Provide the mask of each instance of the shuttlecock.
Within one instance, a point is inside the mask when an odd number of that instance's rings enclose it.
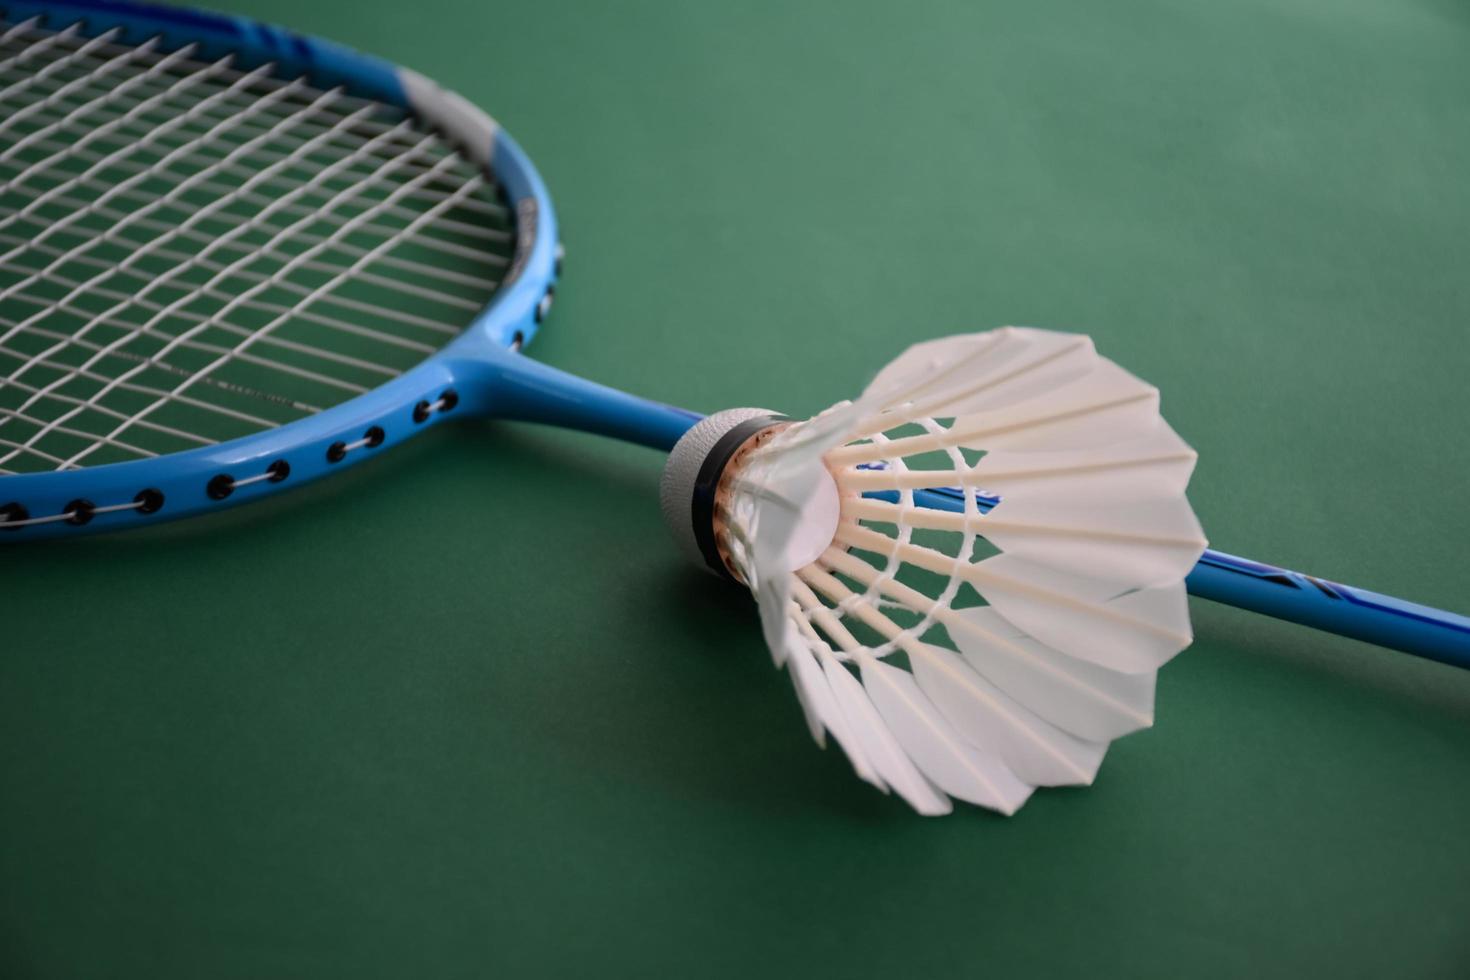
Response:
[[[1038,787],[1091,783],[1111,740],[1152,724],[1155,672],[1192,640],[1183,580],[1207,544],[1184,493],[1197,456],[1160,417],[1158,391],[1098,355],[1087,336],[1009,327],[917,344],[884,368],[859,398],[797,423],[756,408],[717,413],[694,427],[672,452],[661,489],[665,516],[692,557],[747,586],[757,599],[765,637],[777,665],[787,668],[816,742],[834,738],[864,781],[897,793],[922,814],[948,813],[952,797],[1010,814]]]

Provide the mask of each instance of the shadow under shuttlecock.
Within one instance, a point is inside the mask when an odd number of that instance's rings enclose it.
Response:
[[[578,579],[602,582],[617,595],[599,610],[600,622],[579,618],[575,627],[598,653],[578,657],[575,667],[584,681],[565,690],[560,708],[569,724],[548,725],[538,731],[572,767],[619,786],[644,786],[661,796],[715,800],[722,806],[791,816],[801,812],[868,822],[913,821],[911,810],[856,779],[835,744],[822,751],[812,741],[792,689],[765,646],[756,607],[747,591],[682,561],[661,520],[656,489],[664,457],[649,452],[645,458],[592,437],[486,421],[468,430],[469,442],[491,442],[499,465],[517,473],[533,469],[546,482],[587,488],[587,510],[568,518],[560,500],[524,501],[526,521],[570,520],[599,536],[598,546],[578,554]],[[608,650],[605,638],[616,637],[616,649]],[[598,519],[610,513],[620,518],[610,522]]]

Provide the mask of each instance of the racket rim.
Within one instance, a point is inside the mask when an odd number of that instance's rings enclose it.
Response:
[[[147,458],[66,469],[0,475],[0,543],[103,530],[119,530],[190,517],[257,499],[334,473],[449,418],[488,411],[495,359],[511,356],[534,337],[550,306],[562,265],[556,218],[547,188],[527,153],[477,105],[417,72],[335,42],[239,16],[122,0],[0,0],[0,16],[14,25],[35,18],[39,29],[58,31],[75,26],[83,38],[118,31],[115,41],[135,46],[156,37],[161,51],[196,45],[204,57],[234,53],[247,68],[273,63],[276,78],[305,77],[320,88],[343,86],[352,94],[400,107],[434,130],[498,187],[514,219],[514,239],[507,274],[479,312],[443,347],[393,379],[314,414],[218,443]]]

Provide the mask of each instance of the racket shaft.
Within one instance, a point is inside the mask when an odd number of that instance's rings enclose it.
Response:
[[[1185,584],[1192,595],[1470,670],[1470,618],[1207,549],[1187,578]],[[914,500],[921,506],[955,512],[963,511],[963,497],[953,489],[915,491]],[[896,500],[897,492],[883,490],[869,495],[881,499]],[[990,509],[997,501],[976,495],[982,511]]]
[[[483,384],[489,393],[488,413],[497,418],[534,422],[602,435],[667,452],[689,428],[701,418],[699,414],[632,395],[586,380],[511,351],[494,351],[486,362],[470,365],[469,371],[489,373]]]
[[[1206,551],[1186,580],[1190,594],[1463,668],[1470,668],[1470,618],[1211,550]]]

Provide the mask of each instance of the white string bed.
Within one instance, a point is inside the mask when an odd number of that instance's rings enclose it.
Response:
[[[231,57],[202,61],[193,46],[164,51],[156,38],[137,45],[120,43],[118,30],[87,38],[75,26],[53,31],[33,21],[0,24],[0,473],[32,472],[149,457],[226,440],[304,417],[384,383],[440,348],[484,307],[508,265],[514,231],[497,189],[477,168],[403,110],[273,74],[274,66],[240,67]]]

